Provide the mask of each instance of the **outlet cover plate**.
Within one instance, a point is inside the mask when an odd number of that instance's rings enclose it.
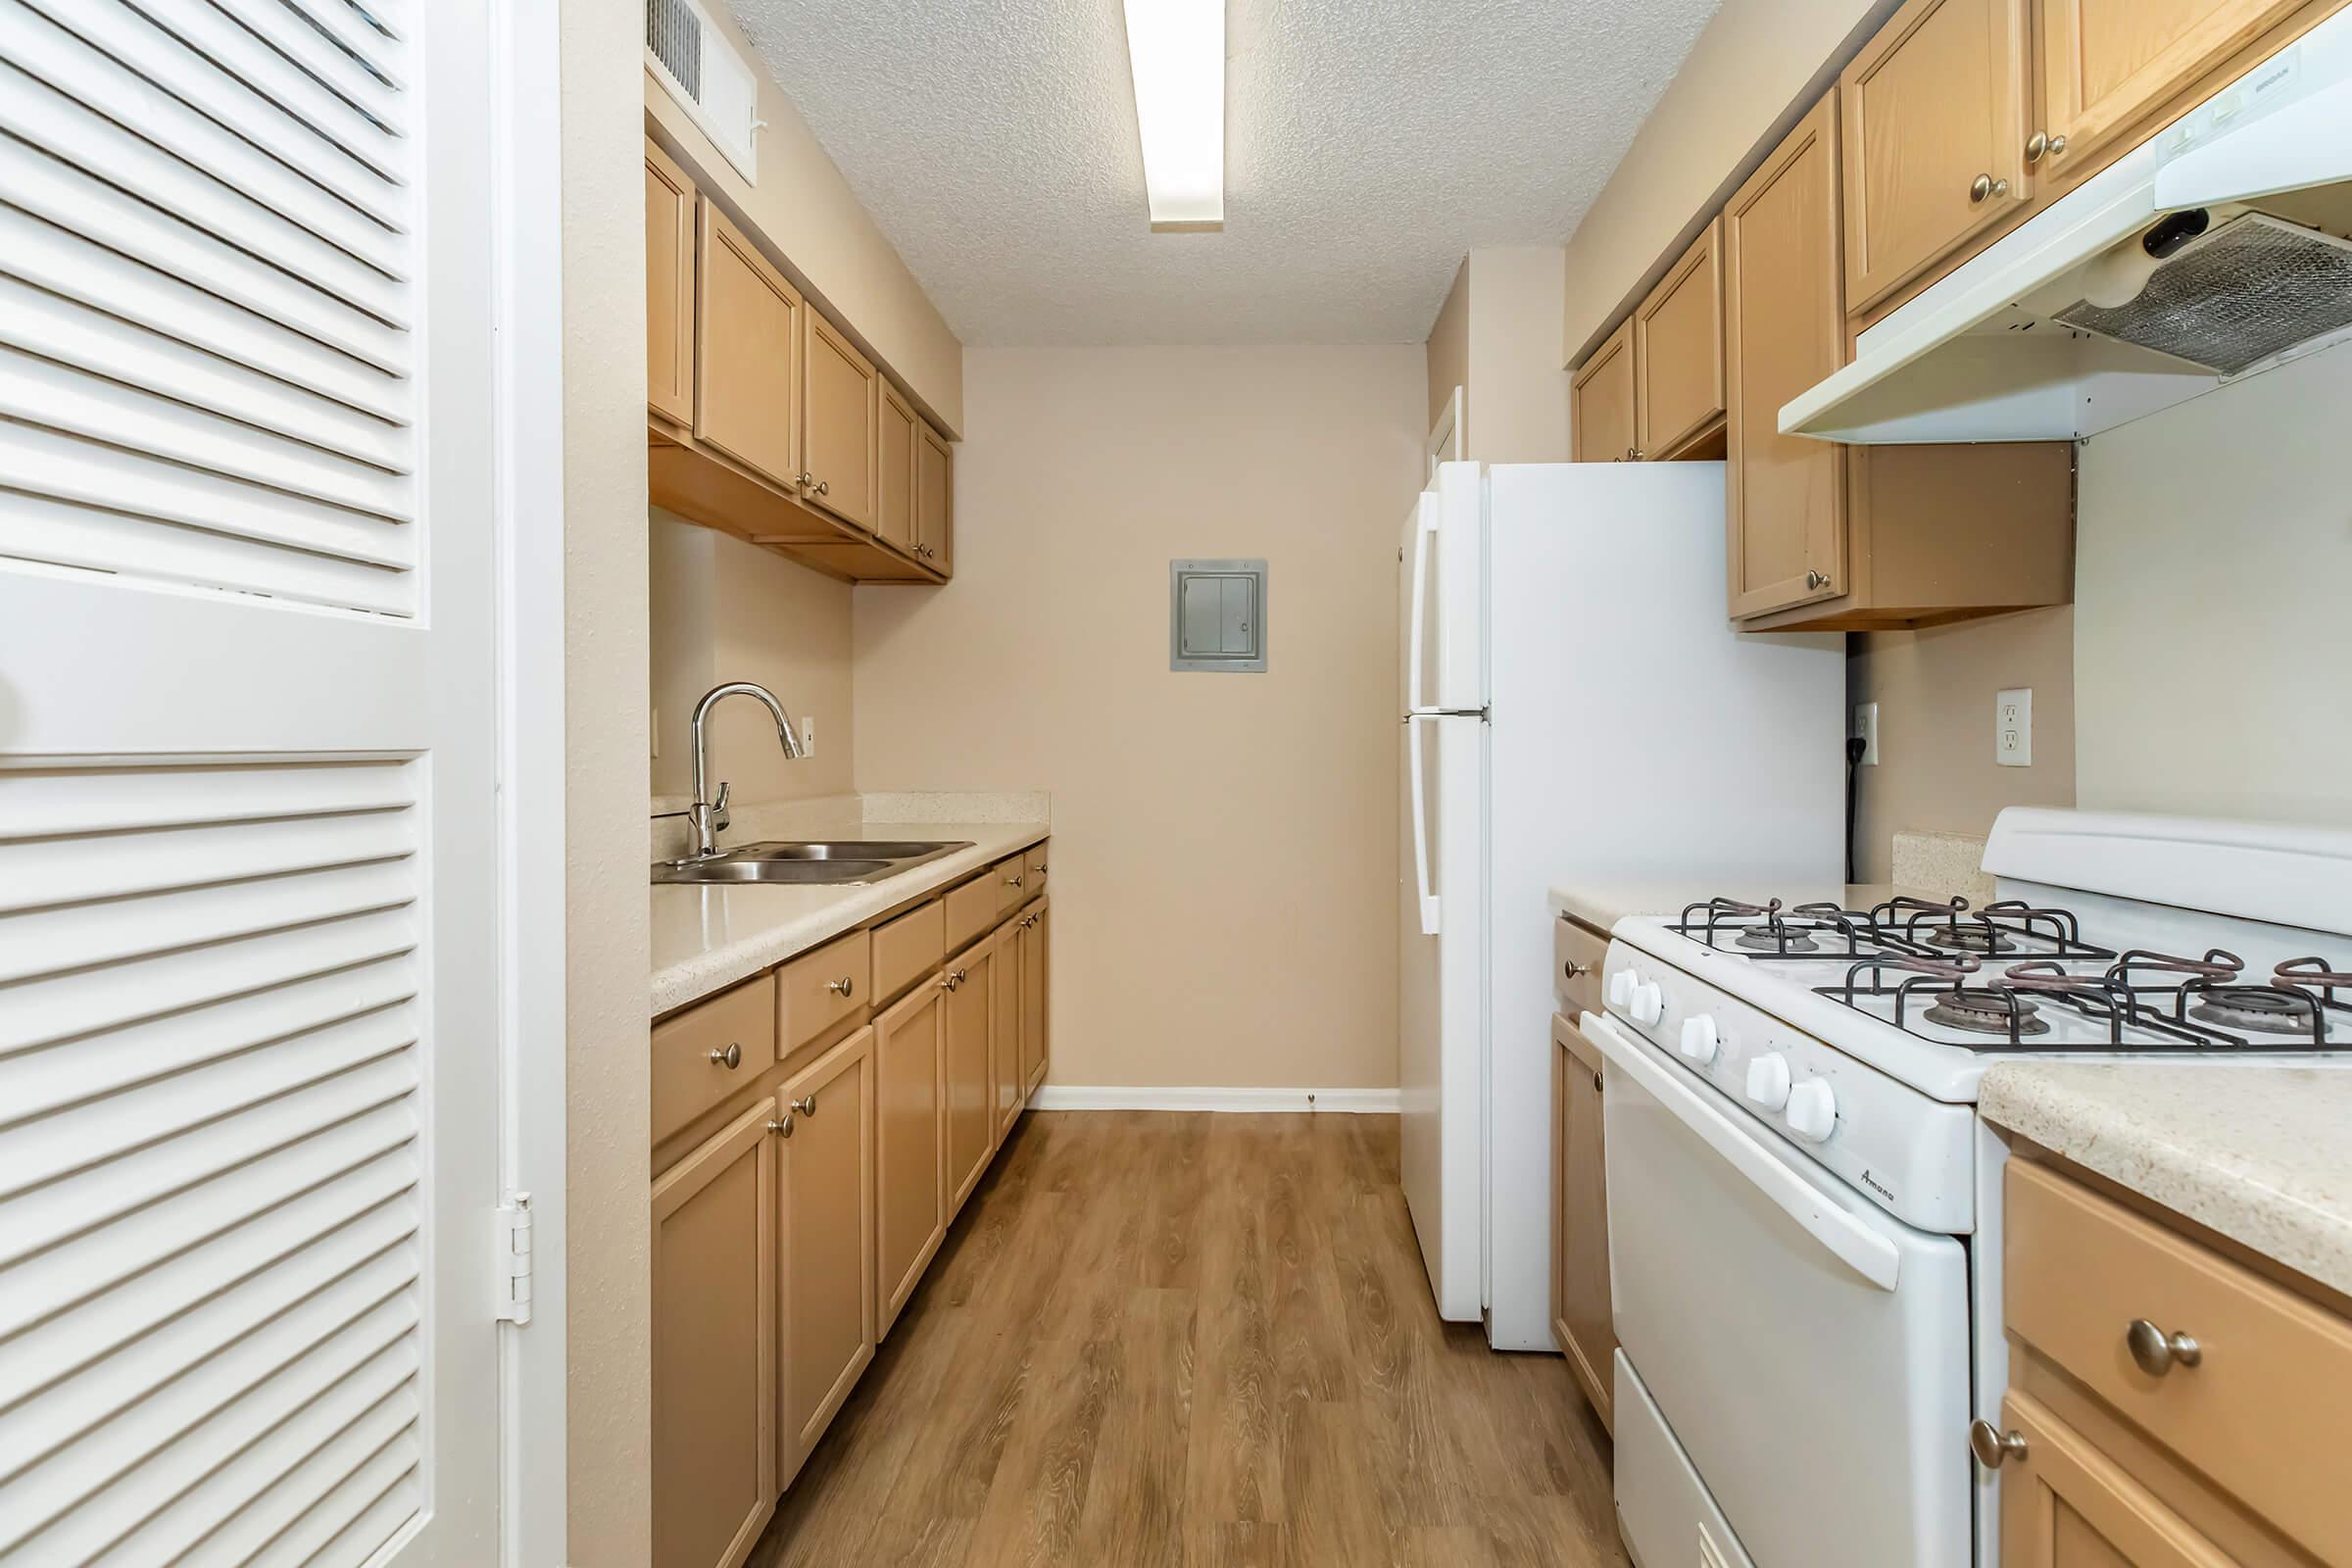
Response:
[[[2028,688],[2004,689],[1996,694],[1996,760],[2001,766],[2032,766],[2032,690]]]

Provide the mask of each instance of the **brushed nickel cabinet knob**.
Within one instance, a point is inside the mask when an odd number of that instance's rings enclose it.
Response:
[[[845,976],[825,983],[825,989],[838,995],[847,1000],[854,994],[854,976]]]
[[[2028,1452],[2028,1443],[2021,1433],[2013,1431],[2002,1431],[1989,1422],[1980,1419],[1972,1423],[1969,1433],[1970,1446],[1978,1462],[1987,1469],[1997,1469],[2010,1458],[2024,1459]]]
[[[779,1118],[769,1120],[766,1124],[766,1130],[771,1134],[789,1139],[794,1135],[794,1123],[790,1114]]]
[[[813,1094],[789,1102],[790,1109],[804,1117],[813,1118],[816,1112],[816,1100]]]
[[[2194,1338],[2184,1333],[2169,1333],[2153,1322],[2143,1318],[2132,1320],[2128,1327],[2126,1339],[2131,1355],[2140,1369],[2153,1377],[2163,1377],[2176,1365],[2194,1367],[2202,1362],[2202,1348]]]
[[[739,1043],[731,1042],[722,1049],[711,1050],[709,1054],[710,1060],[730,1070],[738,1069],[743,1056]]]

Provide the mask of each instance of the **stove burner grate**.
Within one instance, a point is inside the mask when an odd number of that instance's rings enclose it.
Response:
[[[2039,1004],[2019,995],[2009,986],[1983,988],[1956,986],[1937,995],[1936,1002],[1921,1015],[1925,1021],[1972,1033],[2008,1037],[2030,1038],[2050,1033],[2051,1023],[2039,1016]]]
[[[2280,990],[2257,987],[2217,987],[2196,993],[2198,1000],[2186,1012],[2189,1018],[2232,1031],[2290,1036],[2312,1033],[2319,1005],[2317,999]]]

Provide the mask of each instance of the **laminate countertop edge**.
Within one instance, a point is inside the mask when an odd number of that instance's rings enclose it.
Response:
[[[841,836],[874,840],[969,841],[973,847],[870,884],[844,886],[756,886],[656,885],[650,887],[653,963],[650,1017],[659,1017],[701,1000],[868,922],[890,910],[958,882],[997,860],[1048,839],[1049,822],[901,823],[865,821]]]
[[[2331,1289],[2352,1295],[2352,1068],[2224,1061],[2120,1061],[2002,1060],[1989,1065],[1980,1085],[1978,1108],[1984,1119]]]

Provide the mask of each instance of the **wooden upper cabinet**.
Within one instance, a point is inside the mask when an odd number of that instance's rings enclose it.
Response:
[[[883,382],[880,392],[874,531],[880,539],[910,556],[917,555],[915,505],[918,417],[893,385]]]
[[[1782,434],[1778,422],[1781,406],[1839,367],[1843,360],[1844,325],[1839,287],[1838,94],[1826,95],[1730,200],[1723,215],[1726,302],[1727,510],[1731,615],[1741,618],[1830,596],[1844,573],[1845,522],[1844,452],[1832,443]]]
[[[1721,260],[1723,224],[1719,216],[1660,281],[1633,314],[1636,383],[1635,451],[1646,460],[1673,459],[1710,432],[1723,416],[1725,406],[1723,302]]]
[[[694,421],[694,348],[698,194],[690,177],[649,138],[644,151],[646,212],[648,409],[685,427]]]
[[[834,1047],[782,1085],[778,1117],[792,1126],[792,1136],[775,1138],[778,1151],[778,1470],[772,1491],[787,1487],[874,1354],[877,1336],[874,1166],[874,1031],[869,1026]]]
[[[916,421],[915,503],[917,553],[927,564],[942,574],[952,574],[953,547],[953,453],[950,444],[924,421]]]
[[[804,498],[849,522],[869,528],[874,524],[881,378],[870,362],[825,318],[813,311],[806,312],[804,406],[806,445]]]
[[[652,1390],[654,1429],[663,1436],[652,1454],[653,1568],[732,1568],[744,1561],[773,1508],[775,1464],[774,1341],[777,1294],[774,1264],[775,1101],[764,1098],[654,1184],[652,1192]]]
[[[2032,198],[2027,162],[2026,0],[1908,0],[1840,74],[1846,308],[1861,314]],[[2140,0],[2113,0],[2119,12]]]
[[[696,341],[697,389],[694,431],[697,437],[774,484],[791,490],[800,471],[800,420],[796,417],[803,318],[808,314],[801,295],[712,202],[700,204],[701,219]]]
[[[2302,0],[2040,0],[2040,115],[2034,128],[2044,140],[2025,144],[2044,178],[2060,185],[2100,166],[2100,157],[2142,118],[2297,10]]]
[[[1636,431],[1638,387],[1633,340],[1634,322],[1629,317],[1578,370],[1572,381],[1572,459],[1579,462],[1630,461],[1638,458]]]

